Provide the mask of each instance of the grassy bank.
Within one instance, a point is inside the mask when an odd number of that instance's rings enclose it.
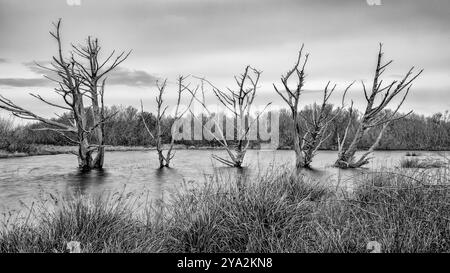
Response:
[[[46,155],[68,154],[77,153],[77,146],[62,146],[52,145],[30,144],[17,144],[9,146],[7,149],[0,149],[0,158],[9,158],[33,156]],[[155,147],[151,146],[114,146],[106,145],[105,147],[106,151],[146,151],[155,150]],[[224,150],[224,148],[220,146],[192,146],[181,144],[176,144],[174,147],[175,150]],[[406,157],[416,157],[422,155],[418,152],[409,152],[404,153]],[[278,150],[292,150],[292,148],[286,146],[284,147],[279,147]],[[386,149],[377,151],[403,151],[405,150]],[[320,151],[338,151],[334,149],[320,149]],[[443,150],[422,150],[425,151],[437,151],[444,152]],[[413,159],[405,161],[414,161]],[[248,150],[252,150],[251,146]],[[255,150],[259,150],[259,148],[255,148]]]
[[[390,173],[376,173],[363,176],[352,193],[339,193],[293,175],[286,171],[273,174],[261,177],[256,181],[222,181],[217,177],[197,188],[186,185],[184,189],[173,194],[170,202],[156,205],[138,201],[138,196],[118,194],[99,197],[79,197],[72,199],[52,199],[58,209],[50,210],[43,206],[35,206],[18,221],[12,214],[8,216],[3,230],[0,234],[0,252],[65,252],[66,242],[74,240],[81,242],[82,252],[367,252],[366,245],[369,241],[378,241],[382,246],[382,252],[450,252],[450,187],[446,185],[437,185],[424,176],[408,177]]]
[[[64,146],[42,145],[36,145],[28,145],[19,149],[15,149],[14,151],[0,150],[0,158],[26,157],[27,156],[49,155],[64,154],[71,154],[77,152],[77,146]],[[154,150],[154,147],[132,146],[105,146],[106,151],[145,151]]]

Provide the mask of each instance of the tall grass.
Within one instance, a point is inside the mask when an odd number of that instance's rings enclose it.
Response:
[[[430,159],[420,160],[415,158],[413,159],[406,158],[402,160],[401,159],[400,166],[402,168],[409,168],[424,169],[437,168],[441,168],[445,167],[446,163],[442,161],[440,161],[436,159]]]
[[[378,173],[362,176],[352,193],[339,193],[284,170],[275,174],[262,176],[252,182],[241,179],[225,182],[216,177],[197,187],[184,186],[183,190],[174,193],[169,201],[160,205],[136,201],[138,197],[120,194],[103,197],[78,197],[71,199],[57,200],[55,209],[42,208],[32,210],[33,221],[16,221],[0,233],[0,252],[63,252],[68,241],[76,240],[81,242],[83,252],[366,252],[366,243],[374,240],[381,243],[383,252],[448,252],[450,248],[450,187],[446,184],[434,184],[423,176],[412,177],[391,173]]]
[[[365,176],[366,180],[357,187],[351,196],[347,196],[338,203],[330,203],[320,209],[318,222],[322,228],[322,238],[329,236],[331,244],[323,245],[325,251],[335,252],[359,252],[364,245],[369,241],[375,240],[381,243],[384,252],[393,252],[397,253],[404,252],[412,253],[421,252],[450,252],[450,190],[449,185],[435,184],[424,176],[408,177],[401,174],[391,173],[378,173],[370,176]]]
[[[301,237],[311,219],[311,215],[328,193],[326,189],[318,185],[308,184],[300,178],[286,172],[281,174],[262,177],[256,182],[242,183],[211,183],[199,189],[194,189],[187,194],[179,194],[170,208],[171,217],[164,231],[166,233],[165,250],[173,252],[289,252],[308,242],[302,242]]]
[[[4,223],[5,227],[0,236],[0,252],[66,252],[66,242],[73,241],[81,241],[84,252],[118,252],[153,251],[151,229],[132,214],[135,206],[133,197],[115,194],[104,197],[92,197],[88,198],[81,196],[68,199],[54,200],[56,207],[52,208],[45,207],[43,202],[40,206],[31,207],[31,220],[29,215],[24,218],[12,218],[8,217],[9,223]]]

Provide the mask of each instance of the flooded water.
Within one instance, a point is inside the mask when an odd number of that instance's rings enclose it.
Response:
[[[157,169],[157,157],[154,151],[136,152],[110,152],[106,154],[104,170],[81,173],[76,168],[76,157],[72,155],[55,155],[0,159],[0,211],[18,208],[22,202],[26,204],[32,201],[41,193],[69,194],[74,193],[92,194],[108,191],[147,191],[152,199],[158,199],[162,197],[169,191],[178,187],[185,181],[206,182],[206,177],[213,174],[215,170],[227,179],[231,179],[235,175],[236,169],[223,167],[219,163],[212,161],[211,154],[224,154],[224,151],[196,150],[178,150],[173,161],[173,167],[169,169]],[[295,157],[293,151],[273,151],[249,150],[245,158],[246,167],[243,171],[251,177],[278,168],[284,164],[289,165],[293,164]],[[313,165],[314,169],[306,174],[313,179],[318,179],[332,183],[339,181],[346,183],[351,183],[352,177],[365,170],[353,171],[341,171],[331,166],[336,158],[336,152],[330,151],[320,151],[316,157]],[[405,151],[374,152],[374,159],[367,169],[392,168],[398,166],[401,159],[407,155]],[[442,156],[442,153],[430,152],[418,152],[422,157],[437,156]]]

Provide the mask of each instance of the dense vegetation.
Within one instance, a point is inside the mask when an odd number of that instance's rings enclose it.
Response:
[[[412,114],[403,119],[394,121],[390,124],[379,145],[378,149],[383,150],[450,150],[450,116],[446,113],[437,113],[431,116]],[[143,123],[140,111],[134,107],[112,106],[107,109],[107,113],[118,113],[105,124],[105,144],[116,146],[147,146],[156,144],[149,138]],[[10,152],[29,152],[34,148],[33,144],[56,145],[68,145],[67,140],[58,133],[50,131],[40,131],[32,130],[44,126],[39,123],[33,123],[23,126],[15,126],[11,120],[0,119],[0,149],[6,150]],[[343,111],[328,127],[332,135],[322,144],[321,149],[336,149],[338,135],[344,132],[349,114]],[[280,141],[280,149],[292,148],[293,140],[291,125],[291,120],[286,110],[281,110],[279,123]],[[365,135],[359,148],[364,149],[369,147],[377,136],[380,128],[376,128]],[[172,124],[172,118],[166,117],[162,121],[163,131],[163,143],[170,143],[170,128]],[[218,146],[217,141],[198,140],[194,141],[178,141],[177,143],[192,146]],[[144,112],[145,119],[149,127],[153,129],[156,119],[152,113]],[[67,122],[67,115],[63,115],[58,121]],[[352,122],[356,125],[359,118],[354,114]],[[258,147],[258,141],[253,141],[251,146]],[[306,113],[311,107],[305,107],[301,112]]]
[[[62,199],[51,196],[56,209],[49,209],[48,203],[38,203],[28,212],[23,212],[24,220],[10,214],[4,221],[5,228],[0,232],[0,252],[64,252],[68,241],[79,241],[83,252],[342,252],[367,252],[366,246],[369,241],[380,242],[382,252],[448,252],[450,248],[450,188],[445,173],[434,173],[432,178],[424,173],[415,173],[408,177],[403,174],[387,173],[376,173],[363,175],[352,193],[343,194],[310,182],[283,170],[266,175],[252,181],[240,180],[221,182],[220,175],[199,187],[187,187],[175,193],[167,203],[152,205],[133,195],[121,194],[98,197],[78,197]]]

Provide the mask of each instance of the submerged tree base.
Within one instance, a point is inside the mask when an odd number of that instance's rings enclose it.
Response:
[[[352,162],[348,162],[340,160],[339,160],[334,163],[334,167],[342,169],[355,169],[360,168],[368,164],[369,162],[370,161],[358,162],[356,163]]]
[[[368,252],[367,243],[375,241],[380,244],[382,252],[450,252],[450,183],[437,185],[436,181],[450,181],[440,176],[432,178],[418,174],[413,177],[407,177],[403,174],[377,172],[361,176],[352,193],[341,194],[319,185],[310,183],[287,171],[280,171],[276,174],[265,175],[254,181],[227,181],[219,176],[197,188],[186,188],[175,193],[171,201],[164,204],[150,205],[137,201],[139,196],[122,194],[93,198],[89,197],[55,200],[56,209],[36,208],[24,213],[26,221],[14,221],[10,218],[4,230],[0,232],[0,252],[65,252],[67,243],[71,241],[81,242],[81,252],[281,252]]]

